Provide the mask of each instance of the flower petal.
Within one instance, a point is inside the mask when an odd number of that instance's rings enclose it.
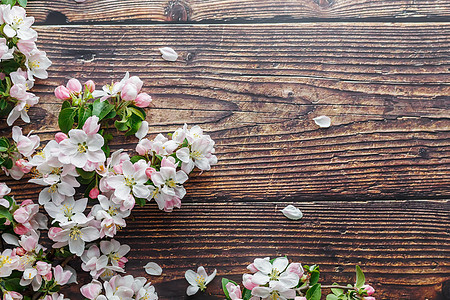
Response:
[[[314,122],[320,127],[323,128],[327,128],[331,126],[331,119],[327,116],[318,116],[320,117],[313,118]]]
[[[148,262],[144,267],[145,271],[150,275],[159,276],[162,274],[162,268],[157,264],[153,262]]]

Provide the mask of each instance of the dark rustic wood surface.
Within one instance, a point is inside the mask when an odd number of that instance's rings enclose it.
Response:
[[[377,291],[377,299],[450,299],[450,187],[450,114],[449,58],[450,50],[450,23],[444,23],[450,12],[449,1],[199,1],[87,1],[81,5],[69,0],[33,1],[29,5],[29,13],[42,25],[38,26],[40,48],[46,51],[53,62],[48,80],[39,82],[34,90],[41,98],[40,104],[29,111],[34,122],[24,130],[34,129],[45,143],[56,131],[56,120],[60,102],[52,96],[52,90],[72,77],[96,80],[99,85],[118,79],[128,70],[145,81],[145,90],[154,96],[153,108],[148,111],[152,134],[170,132],[185,123],[202,125],[217,142],[218,166],[191,179],[187,185],[188,192],[181,209],[169,214],[158,211],[155,205],[136,210],[118,239],[133,246],[127,270],[134,275],[144,275],[142,265],[149,261],[159,262],[164,268],[164,277],[152,278],[162,299],[184,299],[186,285],[184,271],[204,264],[209,271],[217,267],[219,276],[208,289],[213,298],[220,299],[220,276],[226,276],[239,281],[246,265],[257,257],[286,255],[307,264],[320,263],[326,282],[351,280],[355,264],[360,264]],[[7,180],[19,199],[36,198],[40,187]],[[278,210],[293,202],[304,211],[305,218],[296,222],[286,219]],[[171,45],[180,55],[180,59],[172,64],[161,59],[158,48]],[[332,118],[333,127],[320,130],[311,119],[325,114]],[[119,138],[115,146],[133,149],[135,140]],[[195,299],[208,299],[204,293]]]

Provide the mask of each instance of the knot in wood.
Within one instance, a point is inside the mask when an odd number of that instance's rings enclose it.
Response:
[[[334,4],[334,0],[313,0],[317,5],[323,8],[327,8],[333,5]]]
[[[173,0],[169,1],[164,11],[166,18],[167,21],[175,21],[175,22],[179,21],[183,22],[185,21],[189,21],[190,19],[191,10],[189,5],[183,1],[177,0]]]

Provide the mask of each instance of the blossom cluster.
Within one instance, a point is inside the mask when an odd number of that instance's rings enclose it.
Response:
[[[8,125],[11,126],[19,117],[25,122],[29,123],[28,109],[38,103],[39,98],[32,93],[28,92],[33,86],[35,78],[44,79],[48,78],[47,69],[51,64],[44,51],[40,51],[36,46],[37,34],[31,27],[34,22],[34,17],[28,17],[24,8],[19,6],[12,6],[8,4],[4,4],[0,6],[0,111],[0,115],[8,115],[7,120]]]
[[[327,295],[326,300],[355,300],[359,299],[366,300],[376,300],[372,296],[375,291],[372,286],[365,284],[365,277],[358,265],[356,268],[356,283],[343,286],[336,284],[326,286],[318,283],[320,274],[318,266],[303,266],[299,263],[290,263],[286,257],[279,257],[274,259],[266,258],[258,258],[246,268],[252,273],[243,274],[242,278],[243,290],[236,282],[223,278],[222,283],[224,294],[228,300],[271,300],[275,299],[284,300],[320,300],[322,295],[322,289],[331,289],[332,293]]]
[[[30,133],[25,136],[19,126],[13,126],[12,140],[5,138],[0,139],[4,152],[2,159],[9,162],[3,169],[5,173],[18,180],[26,173],[32,174],[29,182],[42,186],[37,204],[25,199],[19,206],[8,194],[11,190],[3,184],[0,203],[4,208],[4,221],[2,226],[3,238],[7,243],[25,250],[5,250],[5,263],[0,266],[1,277],[20,276],[19,286],[21,291],[26,287],[47,297],[65,297],[60,294],[55,294],[66,281],[54,281],[59,276],[48,271],[53,268],[59,272],[63,261],[77,255],[82,261],[81,268],[90,274],[94,281],[82,288],[82,293],[90,299],[158,299],[154,287],[143,278],[118,275],[125,273],[126,255],[130,250],[129,245],[121,245],[114,237],[126,225],[126,219],[136,204],[143,206],[154,199],[160,209],[168,212],[180,207],[186,191],[183,185],[195,167],[202,171],[210,170],[211,166],[217,163],[213,141],[198,125],[191,128],[185,125],[166,137],[161,134],[152,139],[147,138],[149,129],[144,108],[150,105],[151,97],[142,91],[143,83],[137,76],[131,76],[127,73],[122,80],[97,90],[94,82],[89,80],[82,84],[79,80],[73,79],[55,89],[55,96],[63,101],[58,122],[61,132],[56,133],[54,138],[41,148],[39,137]],[[109,145],[112,139],[111,124],[118,130],[137,137],[136,155],[131,155],[120,149],[112,153]],[[48,228],[49,239],[54,242],[50,251],[38,245],[40,230]],[[17,252],[32,258],[25,268],[17,269]],[[76,193],[79,187],[85,187],[84,197],[78,197]],[[40,204],[50,220],[38,210]],[[25,240],[33,245],[24,247]],[[55,267],[50,264],[54,261],[59,262]]]

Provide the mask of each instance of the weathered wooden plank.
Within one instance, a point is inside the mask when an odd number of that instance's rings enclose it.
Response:
[[[89,0],[83,3],[63,0],[35,0],[29,2],[29,12],[41,23],[61,24],[68,22],[168,22],[242,22],[259,20],[268,22],[291,21],[307,19],[355,19],[378,18],[395,18],[399,19],[420,17],[425,18],[448,17],[450,13],[450,1],[446,0],[415,1],[403,0],[291,0],[281,1],[259,0],[232,1],[214,0],[141,0],[137,1],[131,0]]]
[[[170,214],[158,211],[155,205],[133,211],[134,220],[128,221],[128,226],[116,237],[122,242],[133,246],[128,258],[127,272],[136,276],[145,276],[151,279],[162,299],[184,299],[187,283],[184,278],[184,271],[203,265],[210,271],[217,267],[218,277],[208,286],[208,292],[220,299],[220,279],[225,276],[238,282],[246,271],[245,267],[257,257],[273,257],[286,255],[293,260],[308,264],[320,264],[324,282],[351,282],[354,278],[354,264],[362,266],[370,283],[375,286],[377,299],[446,299],[442,294],[442,285],[450,280],[450,253],[449,238],[450,218],[448,214],[450,203],[446,201],[415,201],[327,202],[301,202],[296,204],[304,213],[303,219],[296,221],[288,220],[278,211],[288,203],[214,203],[186,205]],[[163,277],[153,277],[146,275],[142,267],[149,261],[158,262],[164,269]],[[208,299],[202,294],[195,299]]]
[[[450,24],[319,24],[302,24],[227,26],[197,25],[169,26],[98,26],[38,27],[41,45],[53,61],[50,78],[44,85],[38,84],[35,89],[42,98],[39,106],[30,110],[34,123],[27,128],[36,130],[45,142],[56,132],[57,113],[60,103],[51,94],[53,87],[63,83],[70,77],[95,78],[102,84],[119,79],[128,69],[146,82],[145,89],[154,96],[154,107],[148,112],[152,135],[159,132],[170,132],[185,123],[202,125],[217,142],[219,165],[189,182],[187,201],[208,201],[212,199],[260,201],[299,199],[423,199],[449,196],[449,128],[450,87],[448,83]],[[162,61],[157,48],[166,45],[174,47],[182,56],[176,63]],[[321,114],[332,117],[333,127],[320,130],[311,119]],[[119,138],[117,147],[133,148],[136,140]],[[36,193],[36,187],[30,185],[20,197],[27,197]],[[11,186],[19,188],[19,184],[11,182]]]

